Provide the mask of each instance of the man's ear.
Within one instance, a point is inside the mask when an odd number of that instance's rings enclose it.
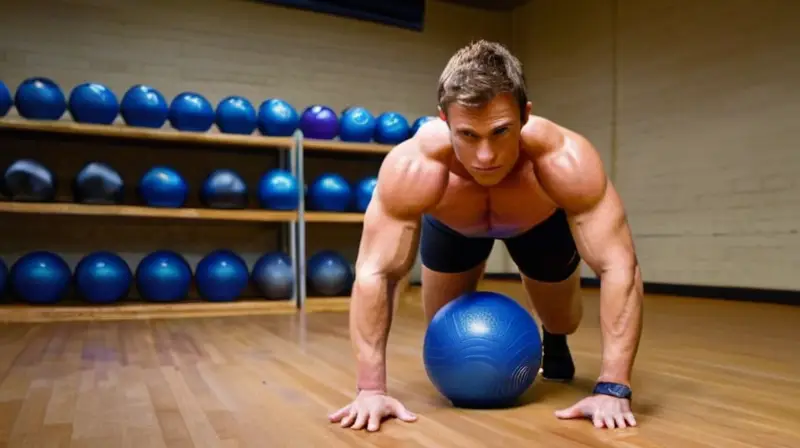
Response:
[[[437,107],[439,114],[439,118],[444,121],[447,122],[447,117],[444,111],[441,106],[437,106]]]
[[[522,116],[522,125],[525,125],[529,119],[532,109],[532,102],[528,101],[525,106]]]

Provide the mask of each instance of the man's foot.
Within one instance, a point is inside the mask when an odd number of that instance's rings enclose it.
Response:
[[[543,327],[543,348],[542,375],[544,379],[555,381],[569,381],[573,379],[575,372],[575,368],[567,342],[566,335],[559,335],[548,333]]]

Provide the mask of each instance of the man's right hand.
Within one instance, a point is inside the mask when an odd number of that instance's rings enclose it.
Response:
[[[405,422],[413,422],[418,418],[396,399],[387,395],[383,392],[363,390],[359,392],[354,401],[350,404],[329,415],[329,419],[332,423],[341,422],[341,426],[359,430],[365,428],[369,431],[377,431],[385,418],[396,417]]]

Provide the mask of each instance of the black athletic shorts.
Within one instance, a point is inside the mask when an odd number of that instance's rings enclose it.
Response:
[[[524,233],[512,237],[500,239],[506,246],[511,257],[521,272],[527,277],[544,282],[558,282],[567,279],[578,267],[581,260],[564,211],[560,208],[552,216]],[[495,238],[464,236],[431,216],[425,214],[422,219],[420,250],[422,265],[434,271],[448,273],[464,272],[476,266],[488,258],[495,242]]]

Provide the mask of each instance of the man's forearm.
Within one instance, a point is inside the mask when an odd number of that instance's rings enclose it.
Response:
[[[643,291],[641,273],[638,265],[611,269],[601,274],[601,301],[600,312],[603,343],[602,364],[599,380],[629,384],[634,361],[638,349],[642,328],[642,305]]]
[[[386,391],[386,346],[392,318],[391,290],[391,284],[385,276],[375,275],[364,275],[357,278],[354,284],[350,314],[351,341],[354,349],[357,363],[357,387],[361,389]]]

